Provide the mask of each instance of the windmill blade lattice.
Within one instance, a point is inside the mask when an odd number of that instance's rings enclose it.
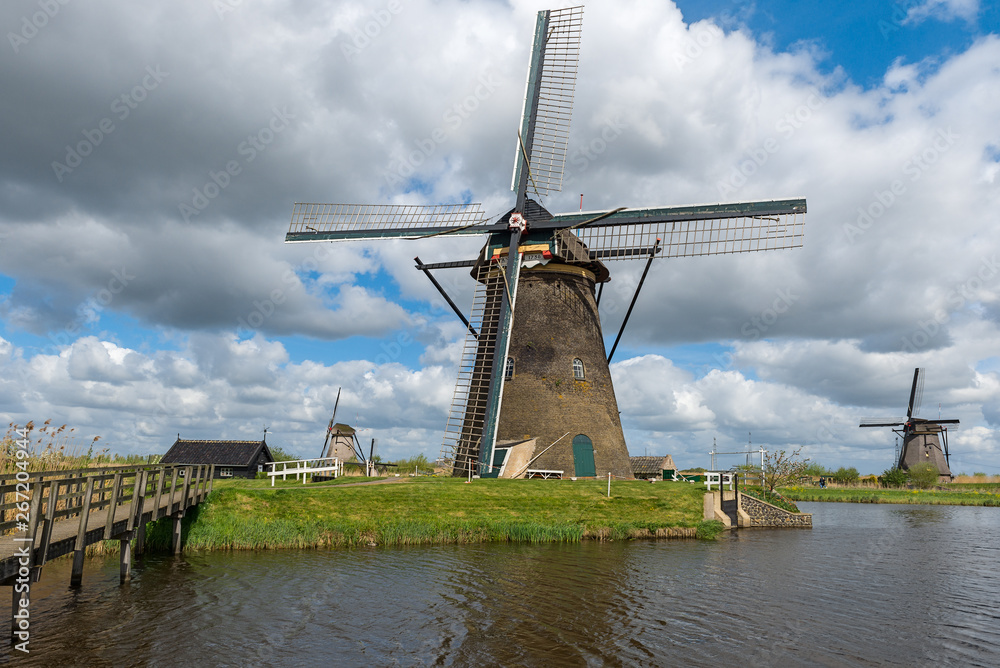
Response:
[[[333,204],[295,203],[286,239],[286,243],[328,240],[332,241],[384,238],[413,238],[436,234],[482,234],[485,222],[480,203],[437,205],[374,204]]]
[[[524,152],[529,156],[528,190],[540,195],[561,191],[567,151],[580,49],[583,6],[539,13],[526,88],[524,106],[515,153],[515,165],[511,189],[517,192],[522,175]]]
[[[554,215],[553,221],[569,227],[580,225],[572,231],[590,248],[592,258],[604,260],[647,257],[660,239],[655,257],[682,257],[762,251],[799,247],[803,246],[806,200],[787,200],[778,202],[751,202],[732,205],[711,205],[646,209],[625,209],[608,214],[590,225],[585,222],[601,216],[599,212]]]
[[[913,383],[907,413],[907,419],[911,418],[915,413],[919,412],[922,401],[924,382],[925,368],[915,368]]]

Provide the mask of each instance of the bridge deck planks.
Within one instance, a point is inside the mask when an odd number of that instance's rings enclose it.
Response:
[[[52,528],[46,559],[53,559],[73,552],[79,530],[79,514],[55,522]],[[142,514],[142,522],[146,522],[166,516],[192,505],[197,497],[194,493],[189,493],[190,501],[184,504],[184,488],[175,490],[169,499],[164,493],[157,508],[155,497],[144,499]],[[23,532],[0,537],[0,584],[10,584],[9,579],[16,575],[18,568],[18,557],[15,553],[28,543],[15,541],[16,538],[23,538]],[[90,545],[103,540],[109,514],[106,508],[89,512],[84,545]],[[117,537],[127,530],[131,504],[127,501],[116,507],[111,532],[111,537]],[[35,564],[39,563],[40,553],[36,557]]]

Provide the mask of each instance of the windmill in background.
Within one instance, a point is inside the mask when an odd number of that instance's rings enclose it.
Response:
[[[486,219],[479,204],[419,205],[295,204],[286,241],[290,243],[398,238],[417,239],[448,235],[486,235],[486,242],[477,259],[424,264],[417,258],[417,268],[426,273],[466,325],[468,333],[442,449],[442,458],[452,464],[452,474],[494,476],[505,467],[511,444],[534,440],[534,449],[528,457],[535,467],[571,476],[591,476],[608,471],[621,478],[633,477],[608,365],[643,283],[637,289],[610,354],[606,353],[598,309],[600,289],[610,278],[604,260],[647,259],[643,280],[653,259],[784,249],[802,246],[804,199],[650,208],[619,208],[603,211],[552,214],[539,203],[543,196],[561,190],[579,55],[583,7],[538,12],[529,66],[523,112],[517,134],[512,190],[517,194],[513,209]],[[470,318],[466,318],[429,272],[433,269],[468,267],[477,284]]]
[[[937,469],[942,482],[950,482],[953,477],[950,467],[950,456],[947,437],[948,432],[946,424],[959,424],[959,419],[942,419],[930,420],[912,417],[914,413],[919,411],[922,399],[924,379],[924,368],[915,368],[905,419],[866,418],[862,420],[859,426],[863,428],[878,427],[890,427],[892,431],[902,438],[902,445],[896,464],[896,468],[906,470],[919,463],[930,463]]]

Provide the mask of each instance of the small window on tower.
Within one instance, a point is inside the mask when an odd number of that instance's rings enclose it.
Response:
[[[573,372],[575,380],[585,380],[585,372],[584,365],[581,359],[577,358],[574,358],[573,363]]]
[[[505,380],[513,379],[514,374],[514,361],[512,357],[508,357],[506,362],[505,371]]]

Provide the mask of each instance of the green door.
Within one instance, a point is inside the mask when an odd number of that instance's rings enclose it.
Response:
[[[592,441],[585,435],[580,434],[573,438],[573,448],[575,472],[575,477],[596,477],[596,471]]]

